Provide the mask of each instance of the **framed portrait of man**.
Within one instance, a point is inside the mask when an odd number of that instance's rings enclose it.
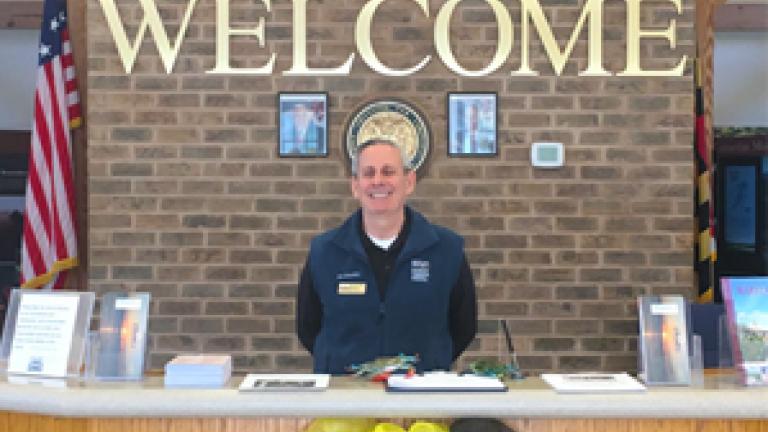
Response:
[[[457,157],[486,156],[494,156],[498,154],[497,139],[497,95],[493,93],[449,93],[447,106],[448,112],[448,155]]]
[[[278,153],[280,157],[310,157],[327,156],[328,152],[327,141],[328,130],[327,125],[327,93],[292,93],[284,92],[278,94]]]

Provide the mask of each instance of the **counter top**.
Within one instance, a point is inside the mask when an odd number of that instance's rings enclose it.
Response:
[[[78,380],[37,382],[11,377],[0,382],[0,410],[68,417],[367,417],[441,418],[465,416],[507,418],[687,418],[691,419],[736,418],[768,419],[768,387],[749,388],[738,385],[734,376],[708,376],[701,387],[653,387],[644,393],[571,395],[557,394],[537,377],[509,383],[510,391],[503,393],[386,393],[380,385],[349,377],[334,377],[328,390],[320,392],[299,392],[241,393],[236,389],[242,377],[233,378],[225,389],[166,389],[158,376],[131,383],[83,382]]]

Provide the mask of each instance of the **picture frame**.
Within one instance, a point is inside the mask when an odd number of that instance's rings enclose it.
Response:
[[[452,92],[447,94],[447,115],[448,157],[495,157],[498,153],[498,127],[497,94],[493,92]]]
[[[328,155],[328,125],[327,121],[328,101],[328,95],[324,92],[301,93],[297,92],[280,92],[278,96],[278,156],[283,157],[324,157]]]

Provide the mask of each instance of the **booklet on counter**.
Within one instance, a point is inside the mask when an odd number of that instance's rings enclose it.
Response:
[[[321,391],[327,389],[331,375],[325,374],[248,374],[243,380],[239,387],[239,391],[244,392],[283,391],[291,392],[294,391]]]
[[[212,388],[223,387],[230,380],[232,369],[232,360],[230,355],[180,355],[169,361],[165,366],[165,370],[164,383],[166,387],[189,387]]]
[[[422,375],[406,376],[408,375],[393,375],[387,378],[386,390],[390,392],[502,392],[507,391],[507,387],[502,381],[495,377],[480,376],[468,374],[460,375],[450,372],[433,372]]]
[[[602,393],[625,392],[641,392],[646,390],[646,387],[636,379],[626,373],[575,373],[573,374],[542,374],[541,378],[550,385],[553,389],[559,393]]]

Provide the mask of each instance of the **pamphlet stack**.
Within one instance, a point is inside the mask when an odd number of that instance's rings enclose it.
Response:
[[[232,366],[231,356],[225,355],[181,355],[176,357],[166,364],[164,381],[166,387],[203,387],[207,388],[220,387],[224,386],[229,380],[231,376]]]

